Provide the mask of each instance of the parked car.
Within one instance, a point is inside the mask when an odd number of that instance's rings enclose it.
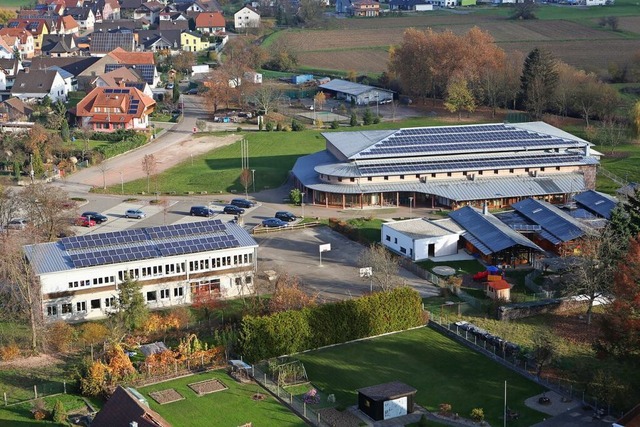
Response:
[[[146,217],[146,215],[142,210],[138,209],[130,209],[125,212],[125,218],[133,218],[140,219]]]
[[[200,216],[209,217],[215,215],[215,212],[211,209],[205,206],[192,206],[190,210],[190,215],[193,216]]]
[[[187,91],[187,94],[192,95],[197,95],[198,93],[198,89],[196,88],[192,88]]]
[[[265,227],[285,227],[289,225],[288,223],[277,218],[269,218],[262,221],[262,225]]]
[[[275,218],[279,219],[283,221],[288,222],[294,221],[298,218],[295,215],[290,212],[286,211],[279,211],[275,213]]]
[[[238,198],[231,200],[230,204],[242,208],[250,208],[254,206],[254,203],[246,199]]]
[[[168,85],[167,83],[166,89],[173,89],[174,87],[174,83],[169,83]]]
[[[227,205],[223,208],[223,212],[227,214],[240,215],[245,213],[244,209],[237,207],[239,206],[231,205]]]
[[[28,222],[30,222],[26,219],[20,218],[17,218],[10,220],[8,224],[6,226],[7,229],[19,230],[23,230],[28,226]]]
[[[92,227],[96,225],[96,221],[88,217],[81,216],[76,219],[75,225],[79,226],[88,227]]]
[[[100,224],[107,221],[108,217],[97,212],[92,211],[88,211],[81,214],[81,216],[89,218],[93,220],[98,224]]]

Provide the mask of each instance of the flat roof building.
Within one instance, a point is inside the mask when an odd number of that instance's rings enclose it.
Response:
[[[257,259],[257,242],[239,225],[215,220],[207,221],[127,230],[62,238],[59,241],[25,246],[24,252],[40,282],[44,315],[47,320],[83,321],[104,318],[115,306],[119,285],[128,278],[135,279],[140,283],[147,306],[151,309],[191,304],[198,296],[229,298],[252,293]]]
[[[468,204],[480,207],[487,201],[491,207],[507,206],[530,197],[541,198],[552,203],[566,203],[570,195],[595,188],[596,171],[600,154],[592,150],[589,142],[542,122],[409,128],[405,129],[322,133],[327,143],[325,150],[299,158],[293,168],[296,185],[305,192],[307,202],[328,207],[355,208],[397,206],[456,208]]]

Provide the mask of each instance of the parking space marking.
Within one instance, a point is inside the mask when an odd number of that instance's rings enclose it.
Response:
[[[157,214],[161,214],[163,210],[163,206],[128,202],[123,202],[101,213],[108,217],[108,221],[93,227],[73,227],[77,235],[82,235],[92,233],[103,233],[123,230],[140,224],[144,219],[126,218],[124,215],[127,209],[140,209],[146,214],[148,218]],[[178,203],[174,201],[170,203],[168,207]]]

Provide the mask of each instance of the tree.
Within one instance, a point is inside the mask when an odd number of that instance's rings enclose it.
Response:
[[[186,74],[191,72],[191,67],[196,64],[196,58],[195,53],[183,50],[182,50],[176,55],[171,57],[172,66],[175,70],[180,72]]]
[[[59,188],[49,186],[39,183],[25,187],[19,194],[18,198],[20,205],[33,225],[35,230],[38,234],[38,239],[47,242],[55,240],[59,235],[68,234],[68,230],[70,225],[70,219],[74,217],[73,208],[68,202],[68,194]]]
[[[523,2],[515,4],[513,13],[509,18],[514,19],[528,20],[537,19],[535,13],[538,7],[534,0],[526,0]]]
[[[523,71],[521,78],[521,94],[523,101],[524,108],[532,115],[533,119],[538,120],[542,119],[542,114],[547,110],[553,101],[558,79],[558,75],[555,58],[546,50],[535,48],[529,54],[525,60]]]
[[[142,293],[142,287],[138,281],[126,276],[125,280],[118,285],[118,298],[114,305],[116,309],[111,316],[116,323],[116,327],[122,328],[126,331],[131,332],[135,330],[143,325],[148,315],[148,310],[146,306],[144,297]]]
[[[364,112],[363,115],[363,124],[365,125],[369,125],[373,123],[374,117],[372,112],[370,108],[368,107],[367,107]]]
[[[155,174],[157,170],[157,166],[155,156],[152,154],[148,154],[143,157],[142,168],[145,173],[147,177],[147,193],[151,192],[150,191],[150,177]]]
[[[0,9],[0,24],[5,24],[10,20],[15,18],[17,14],[13,11],[9,9]]]
[[[264,111],[264,115],[268,115],[278,104],[282,98],[282,92],[273,85],[261,84],[249,97],[250,102],[254,103],[257,109]]]
[[[637,237],[640,233],[640,200],[636,194],[626,196],[627,200],[623,203],[618,204],[612,211],[610,220],[608,226],[617,237],[624,243],[628,243],[632,239]]]
[[[285,273],[279,275],[275,285],[275,290],[269,303],[269,308],[271,312],[277,312],[291,310],[298,310],[308,306],[312,306],[316,304],[316,298],[305,293],[300,287],[299,279],[294,276],[290,276]]]
[[[47,325],[45,337],[46,339],[46,348],[55,352],[66,352],[70,350],[73,341],[75,337],[75,330],[71,325],[63,320],[60,320]]]
[[[631,110],[631,122],[635,137],[640,137],[640,101],[637,101],[633,106]]]
[[[399,259],[389,251],[382,245],[373,243],[361,253],[358,262],[359,266],[363,268],[368,267],[372,267],[372,273],[371,280],[383,291],[389,291],[401,284],[401,280],[398,274],[399,270]]]
[[[203,98],[206,107],[214,116],[223,104],[228,104],[232,98],[233,90],[229,84],[229,75],[223,70],[217,69],[211,72],[210,72],[203,84],[205,90]]]
[[[460,78],[451,80],[447,88],[447,96],[444,105],[447,110],[453,113],[458,112],[458,120],[461,120],[461,112],[464,110],[470,113],[476,110],[476,104],[473,95],[469,89],[465,79]]]
[[[0,260],[0,307],[3,319],[14,319],[25,321],[29,328],[30,334],[30,346],[32,352],[36,352],[40,349],[44,322],[43,316],[40,284],[36,275],[22,250],[22,244],[27,243],[18,237],[11,237],[5,236],[0,241],[0,249],[2,253]],[[38,246],[32,246],[33,250],[31,257],[32,261],[45,256],[38,251]]]
[[[321,91],[314,96],[314,103],[317,110],[322,110],[323,107],[326,101],[326,95]]]
[[[314,0],[300,0],[299,5],[298,11],[296,16],[300,23],[306,24],[310,26],[316,26],[321,22],[323,14],[324,8],[324,4],[322,1]]]
[[[352,69],[347,71],[347,77],[346,75],[347,80],[352,82],[356,82],[357,78],[357,72],[354,70]]]
[[[614,118],[609,118],[601,120],[598,126],[598,140],[601,145],[609,147],[612,154],[615,150],[615,148],[624,142],[627,136],[627,129],[624,125]]]
[[[302,201],[302,194],[301,190],[297,188],[293,188],[290,192],[290,199],[292,203],[296,205],[300,205]]]
[[[600,349],[617,356],[638,358],[640,354],[640,324],[637,314],[640,310],[640,237],[636,236],[629,243],[627,254],[619,265],[615,275],[612,290],[613,302],[607,306],[602,319],[601,328],[602,334],[598,345]]]
[[[246,169],[242,169],[240,176],[240,182],[243,187],[245,191],[245,195],[248,195],[248,188],[251,186],[252,182],[252,173],[249,169],[245,168]]]
[[[293,47],[284,40],[284,38],[278,38],[270,47],[271,56],[263,66],[265,68],[277,71],[289,71],[295,68],[298,63],[298,57]]]
[[[569,296],[585,296],[587,307],[586,312],[587,325],[591,325],[593,306],[598,299],[609,295],[614,275],[617,269],[617,265],[621,252],[621,245],[625,244],[611,229],[605,228],[600,234],[583,237],[580,246],[580,256],[570,263],[569,274],[569,280],[564,281],[564,291]]]
[[[574,73],[574,86],[576,90],[573,95],[573,100],[574,108],[580,112],[585,121],[586,126],[590,125],[589,120],[597,110],[601,98],[603,83],[599,82],[595,74],[588,74],[582,71]]]
[[[17,213],[19,209],[18,198],[14,196],[13,191],[8,187],[0,186],[0,226],[6,225],[11,219],[15,218]],[[8,228],[6,231],[9,232]]]
[[[533,341],[532,354],[535,360],[536,368],[536,375],[539,379],[545,366],[549,365],[555,356],[556,351],[554,339],[549,332],[544,332],[534,336]]]
[[[67,421],[67,413],[65,408],[64,405],[61,400],[57,399],[56,399],[52,413],[52,418],[55,423],[61,424],[65,424]]]
[[[204,318],[208,322],[210,322],[212,316],[215,312],[224,310],[227,306],[226,302],[220,298],[219,292],[210,291],[208,292],[197,292],[194,297],[192,305],[193,309],[200,313],[201,318]]]
[[[64,142],[68,142],[70,139],[70,132],[68,122],[65,120],[63,120],[61,126],[61,137]]]
[[[350,126],[352,126],[353,127],[358,125],[358,123],[357,116],[355,111],[353,111],[350,116]]]

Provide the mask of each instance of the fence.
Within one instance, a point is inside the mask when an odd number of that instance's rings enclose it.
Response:
[[[52,381],[48,381],[44,382],[38,382],[31,387],[27,386],[19,387],[12,387],[12,388],[2,392],[2,404],[5,406],[12,406],[27,402],[44,397],[67,393],[67,390],[71,391],[71,387],[64,381],[60,382]]]
[[[580,404],[591,407],[598,416],[605,415],[612,415],[617,418],[621,417],[623,413],[614,409],[608,404],[604,403],[596,398],[588,395],[581,385],[576,382],[553,380],[542,375],[537,376],[535,359],[531,358],[519,357],[517,353],[507,351],[505,346],[496,345],[482,339],[468,331],[460,329],[456,324],[448,322],[448,317],[435,316],[430,313],[428,326],[437,331],[490,358],[517,373],[561,395],[563,402],[570,402],[576,399],[576,405]]]
[[[543,274],[540,269],[534,269],[533,271],[525,276],[525,286],[530,290],[534,292],[536,297],[541,298],[552,298],[552,293],[545,290],[534,281]]]
[[[315,227],[322,224],[319,222],[311,222],[307,223],[297,224],[292,226],[274,227],[268,227],[260,226],[254,227],[250,232],[255,235],[258,234],[264,234],[276,232],[297,230],[306,228]]]
[[[438,276],[424,269],[410,260],[403,257],[401,259],[401,263],[402,267],[416,275],[424,279],[429,281],[437,286],[441,286],[440,279]]]
[[[321,427],[332,427],[323,421],[320,412],[312,408],[308,405],[300,398],[292,394],[275,382],[265,373],[264,371],[254,365],[254,380],[264,388],[271,392],[275,396],[284,404],[299,416],[303,418],[308,424]]]

